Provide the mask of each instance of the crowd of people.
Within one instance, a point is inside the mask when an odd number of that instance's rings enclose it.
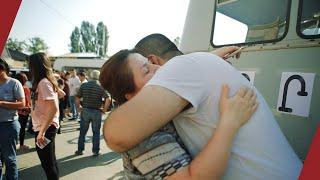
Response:
[[[53,71],[49,59],[45,53],[38,53],[28,56],[32,88],[27,86],[28,78],[22,73],[17,75],[16,79],[9,77],[9,65],[1,59],[0,66],[0,154],[6,167],[6,179],[18,179],[16,156],[16,145],[19,138],[19,148],[24,149],[30,148],[24,144],[25,129],[30,115],[35,135],[36,150],[47,179],[59,180],[59,170],[55,153],[55,138],[57,133],[61,133],[61,122],[66,118],[73,120],[80,119],[80,129],[76,155],[82,155],[85,148],[85,138],[91,122],[93,135],[92,144],[92,156],[100,155],[100,130],[102,122],[102,114],[108,112],[114,100],[118,106],[109,115],[103,127],[103,134],[108,147],[122,155],[125,178],[130,179],[285,179],[298,179],[302,164],[283,134],[264,99],[257,89],[249,83],[245,77],[228,62],[227,56],[239,48],[234,46],[220,48],[210,53],[198,52],[184,55],[168,38],[161,34],[152,34],[140,40],[132,50],[124,49],[111,56],[100,69],[90,71],[90,78],[83,72],[78,73],[73,69],[66,73]],[[0,165],[0,179],[2,174]]]
[[[23,73],[18,73],[14,77],[10,77],[10,70],[9,66],[5,60],[0,59],[0,137],[0,179],[2,179],[2,168],[4,164],[6,168],[5,176],[7,180],[14,180],[18,179],[18,172],[16,156],[16,149],[26,150],[31,148],[24,144],[25,135],[27,124],[33,128],[28,131],[35,135],[35,147],[42,167],[46,175],[47,179],[54,180],[59,179],[59,169],[57,163],[55,150],[56,146],[55,141],[56,134],[61,134],[61,122],[66,118],[70,120],[79,120],[80,124],[79,146],[75,154],[80,156],[84,148],[84,141],[90,122],[93,126],[93,156],[98,156],[100,148],[100,130],[102,119],[102,114],[108,110],[111,103],[111,100],[107,93],[100,85],[98,80],[100,72],[96,70],[91,71],[89,79],[84,72],[77,73],[75,69],[65,72],[53,71],[50,60],[45,53],[37,53],[28,56],[29,66],[29,79],[32,79],[30,86],[27,74]]]

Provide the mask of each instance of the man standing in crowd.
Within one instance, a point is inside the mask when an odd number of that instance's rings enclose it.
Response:
[[[19,81],[8,76],[9,71],[9,67],[7,63],[2,59],[0,59],[0,157],[4,157],[4,163],[6,166],[6,180],[18,180],[18,172],[16,158],[16,146],[19,133],[20,129],[18,118],[17,109],[24,107],[25,103],[25,97],[22,85]],[[2,176],[2,164],[0,160],[0,180]]]
[[[73,68],[70,72],[71,76],[69,80],[68,80],[70,92],[69,101],[71,111],[72,115],[72,116],[70,120],[74,120],[78,118],[78,114],[76,106],[75,97],[79,88],[81,84],[81,82],[79,78],[76,73],[76,70],[74,69]]]
[[[102,113],[106,112],[111,102],[111,101],[106,92],[104,91],[99,82],[100,71],[94,70],[90,73],[91,79],[90,81],[81,85],[79,91],[77,95],[77,101],[76,99],[78,109],[82,108],[81,116],[80,127],[80,133],[78,141],[78,150],[74,153],[77,155],[82,155],[85,147],[84,148],[85,137],[89,127],[91,121],[92,125],[93,138],[92,140],[93,144],[92,151],[94,156],[98,156],[100,148],[100,132],[102,117]],[[80,99],[82,99],[82,107],[81,107],[80,103]],[[104,105],[102,109],[102,106],[104,101]]]
[[[88,82],[86,74],[83,72],[79,72],[78,74],[79,80],[80,78],[80,83],[82,84]],[[80,98],[80,105],[82,105],[82,101]],[[76,91],[78,92],[80,87],[79,85],[79,87]],[[80,123],[81,118],[80,116],[80,120],[78,122]],[[79,128],[78,130],[80,130]]]
[[[80,72],[79,75],[78,74],[81,84],[88,82],[87,79],[86,74],[84,72]]]

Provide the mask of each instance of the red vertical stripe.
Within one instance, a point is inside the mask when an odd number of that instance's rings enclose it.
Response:
[[[300,180],[311,180],[320,178],[320,125],[319,125],[315,136],[312,142],[309,153],[308,154],[301,173],[299,179]],[[21,3],[21,0],[1,0],[0,3],[1,10],[0,21],[0,53],[1,53],[3,49],[8,36],[15,18],[19,7]]]
[[[305,161],[304,164],[302,171],[300,175],[299,180],[311,180],[320,179],[320,124],[317,129],[316,133],[311,144],[309,152]]]
[[[21,4],[21,0],[1,0],[0,3],[0,8],[1,12],[0,13],[0,54],[1,54],[5,45],[6,41],[11,29],[13,23],[20,5]]]

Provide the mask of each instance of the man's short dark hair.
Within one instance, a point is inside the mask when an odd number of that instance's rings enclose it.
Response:
[[[83,72],[81,72],[77,75],[84,77],[86,77],[86,74]]]
[[[169,59],[177,55],[182,55],[182,54],[174,43],[165,36],[161,34],[155,33],[156,34],[151,34],[145,37],[138,42],[135,46],[134,50],[139,53],[146,57],[151,54],[153,54],[160,57],[164,59]]]
[[[25,84],[28,80],[28,79],[25,73],[18,73],[15,78],[20,81],[21,84],[24,85],[25,85]]]
[[[0,70],[2,70],[6,71],[7,74],[9,74],[10,70],[10,68],[6,61],[4,59],[0,58]]]

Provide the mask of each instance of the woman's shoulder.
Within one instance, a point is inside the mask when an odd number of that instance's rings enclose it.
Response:
[[[46,78],[42,78],[44,79],[41,79],[38,85],[41,86],[46,86],[50,85],[51,87],[51,82]]]
[[[42,83],[46,83],[51,82],[46,78],[44,78],[40,80],[39,84]]]
[[[38,84],[38,88],[43,89],[52,89],[53,88],[53,84],[46,78],[43,78],[43,80],[42,78]]]

